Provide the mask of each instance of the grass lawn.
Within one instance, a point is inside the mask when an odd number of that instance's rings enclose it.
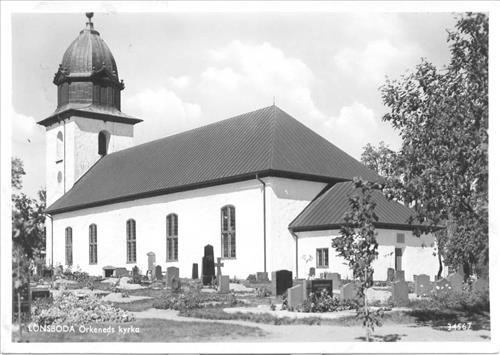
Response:
[[[266,334],[258,327],[233,325],[220,323],[184,322],[156,319],[140,319],[130,323],[95,323],[90,326],[103,329],[111,326],[116,332],[108,334],[99,333],[95,334],[87,333],[80,333],[76,325],[74,333],[31,333],[23,332],[23,341],[34,342],[202,342],[218,340],[223,341],[227,341],[233,339],[241,339],[247,337],[260,337]],[[121,334],[118,327],[127,328],[131,327],[140,329],[138,333]],[[12,337],[17,337],[17,331]]]

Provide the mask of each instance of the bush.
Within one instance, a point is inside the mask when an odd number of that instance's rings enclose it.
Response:
[[[463,290],[458,292],[450,290],[448,291],[436,292],[432,291],[429,300],[421,300],[412,302],[411,305],[415,308],[440,309],[441,310],[445,309],[472,312],[489,311],[490,307],[489,295],[485,292],[479,292],[471,290]]]
[[[54,296],[53,300],[43,299],[35,301],[32,306],[32,321],[38,325],[81,324],[87,324],[95,322],[131,322],[135,318],[128,312],[105,303],[94,295],[86,295],[82,297],[78,297],[71,293],[62,292]]]
[[[339,298],[330,296],[325,289],[321,291],[320,295],[310,294],[308,298],[302,304],[295,307],[295,309],[287,304],[285,309],[299,311],[299,312],[314,313],[335,312],[345,310],[358,309],[359,306],[358,303],[352,300],[340,300]],[[284,306],[286,302],[285,300]]]
[[[271,296],[271,291],[264,287],[259,287],[257,290],[257,297],[261,298],[265,298],[266,297]]]

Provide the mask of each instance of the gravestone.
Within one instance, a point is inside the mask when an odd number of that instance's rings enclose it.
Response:
[[[288,288],[292,287],[293,283],[292,276],[292,272],[287,270],[280,270],[272,272],[272,288],[271,286],[273,296],[282,295]]]
[[[217,259],[217,263],[214,264],[214,265],[217,269],[216,280],[217,278],[217,283],[221,282],[220,281],[220,277],[222,276],[222,272],[221,269],[224,265],[224,264],[221,260],[223,259],[219,257]]]
[[[170,281],[171,285],[171,291],[174,292],[179,292],[181,289],[181,282],[179,278],[179,277],[174,275],[171,279]]]
[[[256,275],[256,280],[259,282],[269,282],[268,273],[266,272],[257,272]]]
[[[392,299],[395,304],[403,306],[408,305],[409,301],[409,292],[408,285],[405,281],[400,280],[396,281],[392,284]]]
[[[302,304],[304,300],[304,297],[303,286],[299,284],[292,287],[287,290],[287,302],[289,307],[294,308],[297,306]]]
[[[163,278],[162,270],[161,265],[157,265],[155,268],[155,278],[156,280],[160,280],[160,282]]]
[[[147,253],[148,261],[148,271],[152,273],[153,272],[156,260],[155,253],[153,252],[149,252]]]
[[[387,281],[389,282],[393,282],[395,279],[395,270],[392,268],[388,268],[387,271]]]
[[[127,276],[129,276],[129,271],[125,268],[121,267],[114,269],[114,277],[119,278]]]
[[[452,292],[458,292],[462,291],[463,285],[464,276],[462,274],[458,273],[453,273],[446,278],[450,284]]]
[[[397,270],[396,273],[395,277],[395,281],[405,281],[405,271],[403,270]]]
[[[112,277],[114,276],[114,272],[116,268],[112,266],[104,266],[103,269],[103,275],[105,278]]]
[[[225,275],[221,275],[219,278],[218,291],[220,293],[228,293],[230,292],[229,281],[229,276]]]
[[[312,278],[314,278],[316,274],[316,269],[314,267],[310,267],[309,271],[309,275],[308,276]]]
[[[179,279],[179,268],[173,266],[166,268],[166,276],[167,286],[172,288],[173,290],[173,278],[175,278]]]
[[[417,296],[429,296],[432,286],[431,288],[430,275],[421,274],[419,275],[415,275],[414,279],[415,287],[415,292]]]
[[[199,275],[198,277],[198,265],[197,263],[193,263],[192,268],[192,279],[198,279]]]
[[[332,282],[332,289],[339,289],[341,285],[341,275],[338,273],[330,273],[328,272],[324,274],[325,278],[325,279],[333,281]]]
[[[211,245],[206,245],[204,248],[204,256],[202,259],[202,279],[203,285],[211,285],[215,275],[214,257],[213,246]]]
[[[358,300],[359,298],[358,293],[357,295],[358,289],[358,288],[356,284],[352,282],[351,282],[341,286],[340,291],[340,300]]]
[[[36,287],[30,288],[31,296],[31,300],[33,301],[37,299],[44,298],[50,298],[51,296],[51,294],[48,286],[38,286]]]
[[[326,290],[327,294],[331,296],[332,296],[332,280],[324,279],[317,279],[315,280],[311,280],[311,292],[315,294],[317,296],[319,296],[323,290]]]

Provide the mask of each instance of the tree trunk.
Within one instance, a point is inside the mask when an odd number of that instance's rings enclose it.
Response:
[[[441,253],[438,246],[438,255],[439,267],[437,276],[437,280],[440,280],[442,277],[443,266]]]

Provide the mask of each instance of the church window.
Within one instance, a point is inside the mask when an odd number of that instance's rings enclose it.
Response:
[[[319,268],[328,268],[329,266],[329,252],[328,248],[320,248],[316,249],[316,267]]]
[[[109,134],[105,131],[100,131],[98,137],[98,154],[102,156],[106,155],[107,153],[109,141]]]
[[[65,230],[65,257],[66,265],[70,266],[73,264],[73,260],[72,239],[72,228],[68,226]]]
[[[96,224],[91,224],[89,227],[89,264],[97,264],[97,228]]]
[[[136,261],[136,224],[135,220],[131,219],[126,222],[127,244],[127,263],[135,263]]]
[[[221,226],[222,248],[222,254],[223,258],[236,258],[235,220],[235,210],[234,206],[226,206],[221,209]]]
[[[402,233],[397,233],[397,243],[405,243],[405,235]]]
[[[166,223],[167,245],[167,261],[178,261],[178,216],[175,214],[169,214],[166,218]]]
[[[62,173],[60,170],[57,175],[57,179],[58,183],[61,183],[62,181]]]
[[[62,132],[58,132],[57,136],[56,145],[56,162],[58,162],[62,161],[63,157],[63,136]]]

